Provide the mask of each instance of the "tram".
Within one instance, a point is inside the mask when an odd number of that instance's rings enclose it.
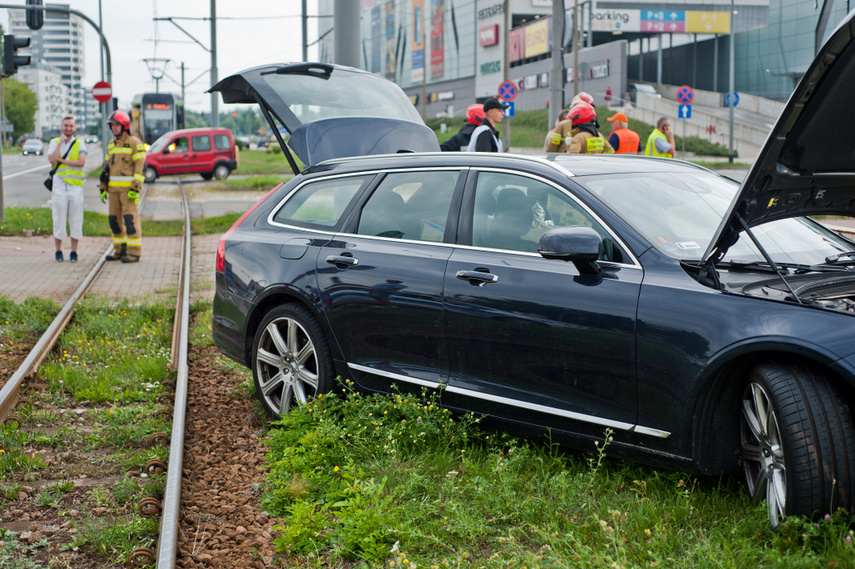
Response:
[[[177,96],[170,93],[143,93],[135,96],[132,102],[131,114],[131,134],[136,136],[149,146],[164,133],[185,127],[185,119],[183,101]]]

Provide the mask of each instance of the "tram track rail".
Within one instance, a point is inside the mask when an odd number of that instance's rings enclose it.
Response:
[[[131,553],[130,562],[136,565],[148,565],[154,562],[159,569],[175,567],[178,544],[178,533],[187,398],[188,370],[188,346],[192,248],[189,204],[183,184],[176,178],[181,194],[184,216],[178,291],[176,302],[170,365],[177,372],[172,407],[172,427],[169,448],[169,460],[166,466],[160,460],[151,461],[145,466],[145,470],[155,472],[166,471],[166,480],[162,502],[152,498],[146,498],[139,504],[139,511],[147,517],[160,512],[161,518],[156,553],[147,548],[138,548]],[[25,381],[36,376],[39,368],[53,349],[72,318],[75,308],[102,273],[106,256],[113,248],[112,243],[100,257],[98,261],[71,296],[16,370],[0,389],[0,423],[14,417],[13,411],[25,388]],[[165,436],[157,432],[156,436]]]

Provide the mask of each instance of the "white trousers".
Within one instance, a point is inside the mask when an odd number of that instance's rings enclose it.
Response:
[[[52,196],[53,238],[61,240],[69,236],[73,239],[81,239],[83,231],[84,201],[83,186],[68,185],[55,175]]]

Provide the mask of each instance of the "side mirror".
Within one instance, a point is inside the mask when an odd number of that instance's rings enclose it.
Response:
[[[582,275],[596,275],[601,271],[597,262],[603,249],[603,242],[601,236],[592,228],[585,226],[573,226],[553,229],[543,234],[538,243],[538,251],[545,259],[557,259],[572,262]]]

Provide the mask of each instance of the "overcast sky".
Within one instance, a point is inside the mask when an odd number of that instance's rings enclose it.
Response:
[[[203,93],[211,86],[209,70],[211,65],[210,0],[100,0],[103,29],[111,54],[113,95],[118,97],[120,109],[128,109],[134,94],[155,91],[155,85],[149,65],[156,67],[155,73],[166,72],[160,82],[160,91],[181,92],[181,63],[185,68],[185,106],[192,111],[210,111],[210,96]],[[298,61],[302,59],[301,0],[218,0],[216,4],[218,72],[220,79],[240,70],[260,64],[283,61]],[[85,23],[86,50],[84,84],[91,88],[100,78],[100,64],[98,34],[92,26]],[[71,0],[69,7],[84,14],[97,24],[99,20],[99,0]],[[310,18],[308,26],[309,42],[317,40],[317,18]],[[154,18],[174,18],[175,22],[200,42],[204,48],[169,21],[154,21]],[[309,16],[317,16],[317,0],[307,0]],[[8,33],[8,10],[0,10],[0,21]],[[24,0],[7,0],[0,3],[24,5]],[[316,49],[309,47],[309,60],[317,57]],[[221,113],[225,107],[220,100]]]

